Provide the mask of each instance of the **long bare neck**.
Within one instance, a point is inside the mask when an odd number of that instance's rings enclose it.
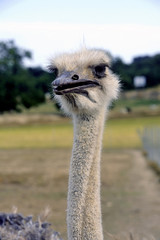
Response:
[[[101,216],[100,191],[100,166],[101,146],[103,129],[105,117],[105,108],[97,114],[92,116],[76,115],[74,117],[74,143],[71,161],[70,170],[69,184],[68,199],[67,220],[68,230],[68,240],[102,240],[103,236]]]

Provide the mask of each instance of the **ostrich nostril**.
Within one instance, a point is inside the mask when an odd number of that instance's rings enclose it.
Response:
[[[80,77],[76,74],[75,73],[72,77],[73,80],[78,80],[79,78]]]

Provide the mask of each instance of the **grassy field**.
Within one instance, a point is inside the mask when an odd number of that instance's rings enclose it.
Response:
[[[8,149],[31,148],[71,148],[73,139],[73,128],[71,120],[64,120],[63,118],[58,121],[52,123],[38,124],[13,125],[0,125],[0,149]],[[104,135],[103,146],[108,149],[113,148],[141,148],[141,143],[137,131],[138,129],[142,129],[147,126],[160,126],[160,117],[141,117],[137,118],[112,119],[108,120],[105,128]]]
[[[44,208],[48,206],[51,208],[51,213],[48,219],[52,224],[53,228],[61,233],[64,240],[66,235],[66,213],[67,191],[69,164],[73,138],[73,131],[72,120],[61,118],[51,123],[34,123],[18,125],[19,124],[0,124],[0,207],[0,211],[10,212],[13,205],[18,207],[19,211],[25,215],[39,215]],[[104,226],[104,232],[108,231],[105,226],[109,226],[110,231],[114,233],[116,228],[117,232],[125,227],[129,229],[127,217],[133,207],[134,201],[133,196],[137,197],[137,190],[127,193],[125,189],[133,189],[129,186],[122,188],[123,183],[127,182],[124,177],[128,174],[128,170],[132,168],[132,154],[126,152],[125,148],[140,148],[141,144],[137,133],[137,129],[142,129],[147,126],[160,126],[160,117],[112,119],[108,120],[104,132],[104,139],[103,143],[104,147],[102,157],[108,161],[102,161],[102,202]],[[122,221],[121,211],[123,214],[124,221]],[[135,217],[134,215],[132,221],[136,222]],[[130,208],[126,212],[126,206]]]
[[[73,139],[73,128],[71,120],[58,117],[54,120],[50,119],[48,122],[42,118],[49,116],[55,117],[52,113],[57,113],[57,109],[53,105],[51,101],[47,103],[24,112],[22,121],[18,123],[12,121],[0,123],[0,211],[9,212],[13,206],[17,206],[19,211],[25,215],[33,215],[38,216],[45,207],[49,206],[51,209],[51,213],[48,218],[55,230],[61,232],[63,239],[66,239],[66,213],[67,191],[69,164]],[[114,110],[119,118],[109,118],[105,127],[103,142],[102,167],[102,205],[104,232],[105,234],[108,230],[112,233],[123,231],[130,231],[132,225],[140,228],[140,230],[159,223],[159,221],[149,221],[149,226],[146,223],[148,216],[152,217],[152,211],[145,216],[143,215],[149,208],[146,200],[152,202],[156,213],[159,208],[159,194],[155,201],[149,199],[147,195],[139,195],[145,190],[143,183],[144,177],[141,176],[142,169],[139,170],[139,180],[137,180],[137,174],[139,167],[139,160],[136,156],[133,150],[127,149],[141,149],[141,143],[137,131],[139,129],[150,126],[160,126],[160,116],[138,117],[149,111],[151,112],[150,105],[160,105],[160,101],[136,100],[131,99],[127,101],[123,99],[118,102]],[[118,114],[126,104],[132,108],[134,118],[129,117],[129,115],[123,118]],[[25,115],[33,117],[29,122],[25,121]],[[130,175],[132,169],[137,159],[134,174]],[[148,191],[148,184],[146,184],[146,193],[151,194]],[[38,118],[35,118],[35,114],[39,114]],[[148,183],[152,182],[149,177]],[[139,181],[143,181],[140,185]],[[154,189],[155,186],[149,189]],[[110,116],[113,117],[111,112]]]

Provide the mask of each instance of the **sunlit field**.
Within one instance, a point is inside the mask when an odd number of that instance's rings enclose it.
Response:
[[[63,119],[52,123],[44,124],[32,124],[28,125],[16,126],[0,126],[0,148],[4,149],[25,148],[71,148],[73,139],[73,128],[71,120],[63,120]],[[107,123],[105,127],[103,144],[104,148],[141,148],[141,143],[137,131],[138,129],[142,129],[147,126],[160,126],[160,117],[141,117],[139,118],[113,119],[110,119]]]
[[[61,233],[64,240],[66,233],[66,214],[67,192],[69,165],[73,140],[73,131],[72,120],[62,118],[51,123],[33,123],[21,125],[4,124],[0,126],[0,190],[1,194],[0,211],[9,212],[11,211],[12,206],[18,206],[18,211],[26,215],[31,215],[38,216],[45,207],[49,206],[52,210],[47,220],[52,223],[52,227]],[[140,118],[109,119],[105,127],[103,143],[104,146],[102,156],[102,201],[104,230],[106,234],[108,228],[104,227],[108,225],[111,232],[120,232],[122,229],[127,231],[131,225],[136,225],[137,220],[134,215],[130,218],[131,222],[125,222],[135,203],[137,209],[136,200],[142,190],[136,190],[128,185],[124,187],[128,173],[132,169],[134,158],[134,154],[133,150],[129,151],[125,149],[141,149],[141,143],[137,131],[147,126],[160,126],[160,117],[142,117]],[[142,221],[142,227],[140,224],[139,228],[143,228],[146,222]],[[121,217],[121,211],[126,213]],[[124,188],[128,189],[127,192]]]

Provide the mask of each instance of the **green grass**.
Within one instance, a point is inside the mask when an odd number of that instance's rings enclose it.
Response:
[[[114,107],[113,111],[118,111],[119,113],[119,110],[124,108],[127,107],[131,108],[132,110],[133,111],[140,110],[138,109],[150,111],[151,106],[156,105],[159,109],[160,104],[160,100],[152,99],[123,99],[121,98],[117,101],[115,101]],[[57,109],[53,102],[48,100],[46,103],[42,104],[38,105],[40,106],[33,107],[30,109],[23,109],[23,111],[22,112],[26,114],[55,114],[62,113],[61,111]]]
[[[0,126],[0,148],[3,149],[33,148],[71,148],[73,139],[73,128],[71,120],[63,121],[55,122],[52,124],[38,124],[19,126]],[[137,133],[137,129],[142,129],[147,126],[160,126],[160,117],[141,117],[137,118],[115,119],[108,120],[104,133],[104,138],[103,142],[104,148],[141,148],[141,143],[139,137]]]
[[[29,109],[22,109],[22,112],[25,113],[31,114],[34,113],[46,114],[50,113],[48,114],[53,113],[58,113],[58,110],[55,105],[51,100],[47,100],[46,103],[41,104],[37,106],[33,107]]]
[[[150,107],[152,105],[160,105],[160,100],[152,99],[126,99],[128,100],[124,99],[119,99],[116,103],[116,105],[115,103],[116,108],[128,107],[133,108],[146,107]]]
[[[71,146],[72,138],[72,128],[71,123],[68,122],[67,124],[58,124],[58,123],[39,125],[31,125],[7,127],[6,126],[0,127],[0,148],[5,148],[3,149],[10,148],[42,148],[65,147],[69,147]]]
[[[115,119],[109,120],[106,128],[104,134],[104,147],[107,148],[140,148],[141,146],[141,142],[137,132],[138,129],[143,129],[144,127],[151,126],[160,126],[160,117],[136,117],[138,118],[133,118]]]

